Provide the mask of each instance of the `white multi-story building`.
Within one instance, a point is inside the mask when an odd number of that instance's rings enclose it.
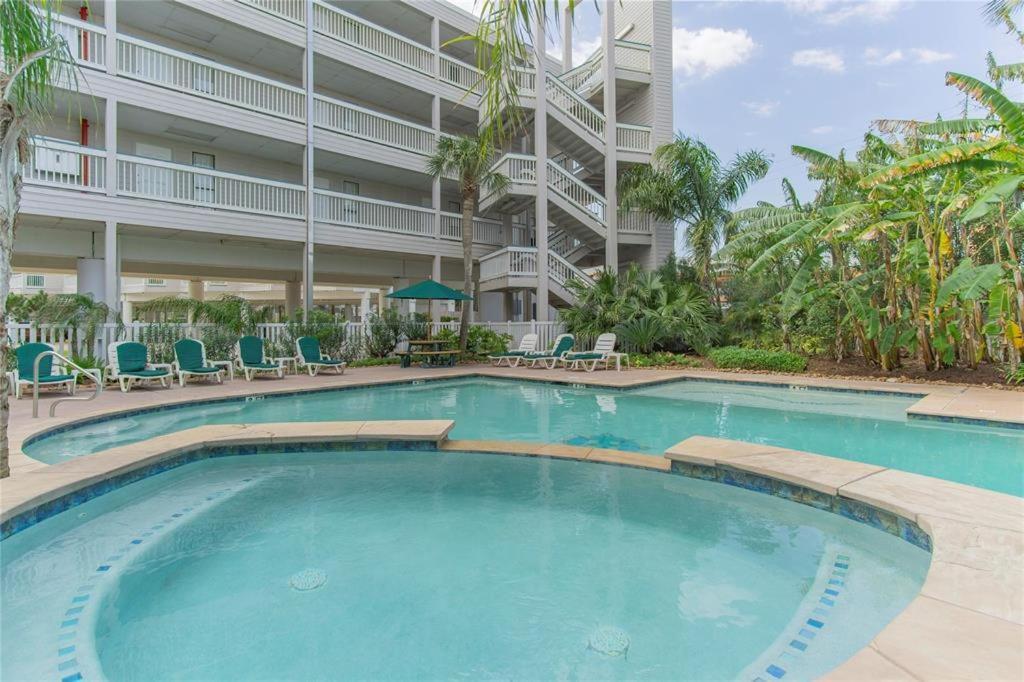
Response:
[[[116,307],[127,277],[265,283],[283,287],[286,307],[312,306],[319,286],[386,290],[429,277],[460,287],[462,275],[458,186],[453,179],[432,180],[425,164],[441,134],[474,134],[480,120],[476,59],[470,42],[447,42],[476,29],[476,17],[442,0],[91,0],[86,7],[64,1],[61,27],[81,67],[76,88],[63,89],[47,129],[34,140],[32,163],[27,169],[13,265],[21,272],[76,273],[78,288]],[[618,212],[614,179],[631,164],[649,162],[652,149],[672,135],[671,56],[671,3],[645,0],[601,0],[603,48],[575,68],[562,67],[571,59],[571,21],[562,22],[564,63],[539,50],[517,75],[526,126],[496,163],[512,182],[505,195],[481,197],[476,225],[477,319],[552,319],[555,308],[573,301],[563,282],[591,266],[658,265],[672,248],[672,227],[643,215]]]

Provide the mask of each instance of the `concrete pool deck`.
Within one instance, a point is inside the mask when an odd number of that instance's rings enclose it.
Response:
[[[587,372],[517,368],[495,368],[488,365],[464,365],[452,368],[401,368],[393,365],[350,369],[343,375],[287,375],[285,379],[260,378],[248,383],[240,378],[220,384],[199,382],[169,389],[140,387],[125,395],[114,387],[105,389],[95,401],[64,403],[57,407],[57,417],[48,417],[49,404],[61,394],[43,393],[40,400],[40,418],[33,420],[31,398],[11,399],[10,441],[12,477],[47,465],[24,455],[21,450],[22,442],[41,432],[80,420],[129,410],[173,404],[186,404],[193,401],[266,394],[277,394],[420,380],[483,376],[581,384],[586,386],[625,389],[682,379],[747,383],[902,394],[917,394],[923,397],[907,411],[911,415],[940,419],[994,422],[1024,426],[1024,392],[998,389],[938,384],[903,383],[752,373],[726,372],[697,369],[676,370],[636,369],[621,372],[609,371]],[[87,395],[92,389],[83,385],[79,395]]]
[[[686,467],[754,475],[816,494],[814,502],[803,496],[797,501],[817,507],[824,496],[835,504],[859,503],[914,523],[930,537],[932,562],[920,595],[864,648],[826,676],[835,680],[931,680],[962,679],[1017,680],[1024,678],[1024,499],[896,470],[785,449],[705,437],[691,437],[668,449],[662,458],[615,450],[522,442],[447,440],[454,421],[329,422],[201,426],[40,468],[0,482],[0,521],[6,523],[52,505],[44,517],[90,497],[82,492],[119,478],[124,483],[132,481],[132,472],[158,472],[161,465],[200,451],[239,448],[263,446],[270,449],[303,443],[332,444],[417,442],[443,452],[476,452],[565,459],[691,475]]]

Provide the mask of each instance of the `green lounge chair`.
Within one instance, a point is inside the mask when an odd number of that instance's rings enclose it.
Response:
[[[605,333],[598,336],[593,349],[589,351],[566,353],[560,360],[561,364],[571,370],[584,369],[589,372],[593,372],[599,364],[603,364],[606,370],[611,359],[616,359],[617,368],[619,368],[619,358],[626,354],[614,352],[617,336],[613,333]]]
[[[152,381],[158,381],[164,388],[170,388],[173,381],[172,366],[166,363],[149,363],[148,358],[148,350],[145,344],[136,342],[125,341],[108,344],[108,361],[104,374],[104,381],[117,380],[122,391],[126,393],[137,383]]]
[[[242,370],[246,380],[250,382],[256,373],[270,373],[275,374],[280,378],[284,378],[284,365],[277,362],[267,362],[263,340],[255,336],[244,336],[239,339],[236,347],[237,363]]]
[[[178,377],[180,386],[185,387],[187,376],[193,376],[216,379],[217,383],[223,383],[223,374],[226,369],[230,369],[230,361],[209,362],[206,357],[205,345],[201,341],[190,339],[182,339],[174,343],[175,361],[173,365]]]
[[[305,336],[296,339],[296,359],[297,365],[306,367],[310,376],[315,376],[321,368],[334,368],[337,374],[343,374],[348,364],[341,360],[333,359],[322,353],[319,340],[314,337]]]
[[[44,343],[34,342],[24,344],[15,349],[16,369],[9,373],[10,381],[15,386],[15,398],[21,398],[26,387],[31,391],[35,369],[34,363],[39,355],[45,352],[52,351],[53,347]],[[47,356],[40,361],[39,368],[39,385],[57,388],[64,387],[72,397],[75,393],[78,371],[54,373],[55,365],[53,356]],[[64,366],[57,364],[63,370]]]
[[[539,338],[537,333],[528,333],[523,336],[517,349],[489,356],[488,358],[494,366],[501,366],[504,361],[509,367],[516,367],[528,353],[536,352],[536,348]]]
[[[538,353],[528,353],[523,358],[523,362],[528,364],[531,368],[535,368],[539,363],[541,367],[548,369],[553,369],[557,364],[562,356],[571,351],[574,344],[574,337],[570,334],[562,334],[556,337],[553,347],[549,351]]]

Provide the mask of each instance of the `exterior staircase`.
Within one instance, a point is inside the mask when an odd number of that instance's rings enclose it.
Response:
[[[537,264],[538,250],[534,247],[506,247],[480,258],[480,290],[484,292],[523,289],[536,289],[538,282],[538,271]],[[567,285],[568,281],[575,280],[586,286],[593,286],[593,281],[588,275],[561,256],[549,250],[548,255],[548,287],[550,303],[556,307],[572,306],[576,301],[576,297]]]

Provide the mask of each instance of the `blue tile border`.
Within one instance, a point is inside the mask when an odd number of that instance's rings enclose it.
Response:
[[[397,450],[404,451],[426,451],[437,450],[437,443],[433,440],[372,440],[362,441],[352,439],[309,443],[275,444],[271,442],[257,444],[231,445],[207,447],[200,444],[154,463],[98,481],[49,501],[18,514],[0,524],[0,540],[5,539],[61,512],[140,480],[197,461],[220,457],[274,453],[373,451]],[[101,566],[99,570],[106,570],[110,566]]]
[[[832,513],[886,532],[902,539],[928,552],[932,551],[931,538],[915,522],[893,513],[859,501],[837,495],[832,495],[777,479],[724,466],[711,466],[679,461],[672,461],[671,473],[701,480],[718,482],[781,498]]]
[[[815,608],[812,613],[817,617],[807,619],[798,626],[798,630],[784,647],[764,669],[764,673],[775,679],[782,679],[787,675],[790,662],[799,660],[814,643],[817,632],[827,626],[829,618],[841,593],[840,588],[827,586],[822,592],[818,601],[828,608]],[[850,569],[850,557],[843,554],[835,554],[830,560],[832,566],[827,585],[843,585],[846,576]],[[754,682],[766,679],[762,676],[755,678]]]

